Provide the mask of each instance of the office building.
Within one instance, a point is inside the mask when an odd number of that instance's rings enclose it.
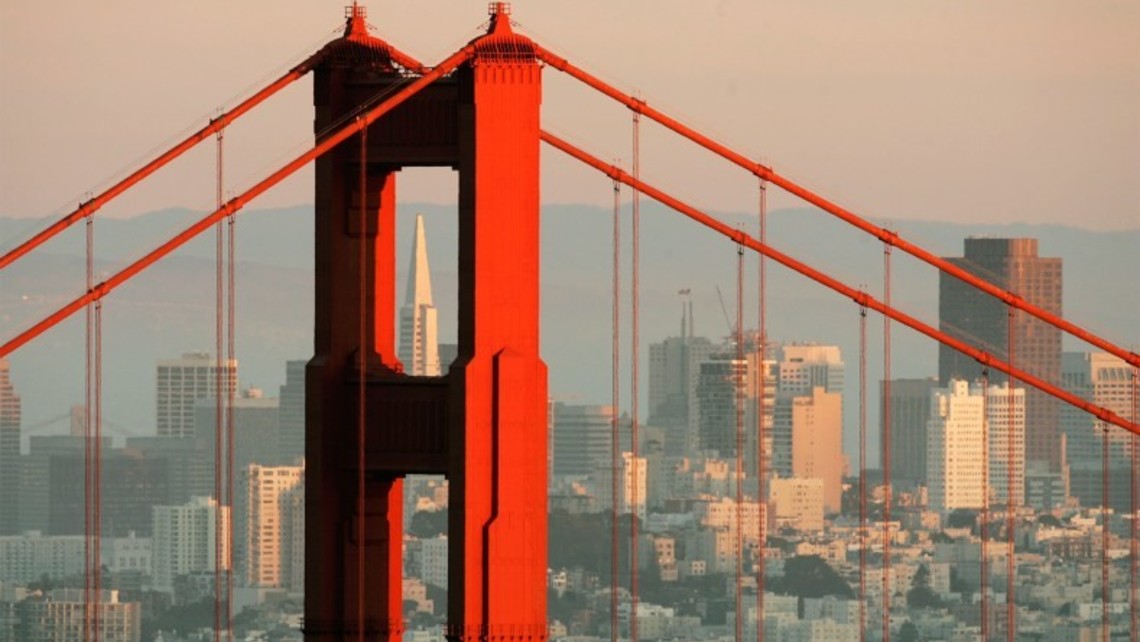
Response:
[[[613,410],[612,406],[590,405],[578,405],[555,403],[553,410],[553,432],[551,444],[553,453],[552,471],[555,478],[570,477],[585,477],[591,474],[598,468],[608,466],[612,456],[612,432]]]
[[[931,394],[931,415],[928,425],[928,478],[930,507],[942,511],[981,508],[988,493],[991,506],[1004,508],[1011,496],[1015,506],[1021,506],[1025,500],[1025,398],[1023,389],[1016,388],[1010,391],[1006,382],[990,386],[984,393],[980,385],[971,385],[966,380],[953,379],[948,387],[935,389]]]
[[[426,240],[422,215],[417,215],[404,304],[399,310],[400,338],[398,354],[406,374],[420,376],[439,376],[441,372],[439,351],[437,310],[433,304]]]
[[[276,588],[286,586],[288,581],[289,561],[283,558],[293,543],[284,541],[287,535],[292,537],[293,533],[287,532],[285,527],[290,507],[285,494],[303,485],[303,468],[299,466],[263,466],[252,464],[247,468],[244,481],[248,514],[239,520],[238,531],[244,537],[244,550],[241,559],[247,586]]]
[[[842,398],[840,392],[828,392],[821,386],[815,386],[807,395],[779,395],[776,400],[772,436],[772,472],[784,478],[817,478],[823,480],[823,502],[825,511],[831,514],[840,510],[844,464],[842,449]]]
[[[1109,506],[1120,512],[1129,512],[1131,508],[1131,463],[1133,435],[1117,426],[1107,425],[1088,413],[1066,404],[1062,406],[1061,419],[1066,442],[1072,495],[1078,499],[1082,506],[1099,506],[1103,503],[1102,488],[1102,467],[1104,463],[1104,439],[1108,438]],[[1121,359],[1108,353],[1066,352],[1062,358],[1062,379],[1065,389],[1122,417],[1136,419],[1132,416],[1133,370]]]
[[[88,606],[82,588],[56,588],[43,595],[30,596],[16,604],[16,639],[26,642],[58,642],[87,639],[84,626]],[[118,590],[102,590],[97,599],[99,629],[95,638],[104,642],[141,642],[141,603],[121,601]]]
[[[1062,259],[1039,257],[1037,240],[1032,238],[966,238],[964,257],[951,257],[946,259],[959,267],[1053,314],[1062,315]],[[939,324],[941,330],[1003,360],[1008,360],[1010,329],[1009,307],[1001,301],[970,286],[950,275],[941,272],[939,294]],[[1012,358],[1015,367],[1047,381],[1059,381],[1061,376],[1061,330],[1018,310],[1013,317],[1012,331],[1015,350]],[[1032,388],[1027,394],[1027,456],[1030,460],[1047,462],[1051,470],[1060,470],[1059,401]],[[975,360],[944,345],[939,345],[939,381],[945,387],[952,378],[973,380],[981,376],[981,367]],[[1005,376],[993,370],[990,374],[991,381],[1003,380]]]
[[[646,491],[647,466],[645,457],[634,458],[630,452],[621,452],[620,468],[618,472],[617,512],[622,515],[634,512],[643,520],[645,519],[647,502]],[[613,511],[613,481],[612,468],[607,462],[605,466],[597,468],[593,477],[595,493],[598,506],[605,511]]]
[[[931,393],[938,385],[938,381],[932,378],[922,379],[895,379],[891,381],[889,406],[890,412],[890,435],[892,482],[895,488],[907,488],[925,484],[927,479],[927,425],[930,418]],[[880,408],[884,407],[882,398],[885,393],[885,388],[880,381]],[[882,417],[880,417],[880,434],[882,434]]]
[[[11,382],[8,362],[0,358],[0,517],[0,535],[18,533],[19,521],[19,498],[21,454],[21,402]]]
[[[181,359],[161,360],[157,363],[156,384],[157,435],[168,437],[189,437],[195,435],[195,403],[200,399],[219,396],[219,389],[217,382],[219,368],[223,378],[220,389],[225,397],[237,390],[237,360],[218,364],[207,352],[184,353]]]
[[[819,478],[773,478],[769,485],[769,502],[777,528],[790,528],[803,532],[819,532],[824,528],[823,480]]]
[[[696,452],[699,446],[698,429],[699,422],[697,392],[700,374],[700,364],[709,359],[714,352],[723,351],[723,347],[715,345],[707,338],[694,336],[691,308],[690,304],[687,313],[683,310],[680,336],[670,337],[659,343],[653,343],[649,345],[648,424],[662,428],[665,454],[671,456],[685,456]]]
[[[278,439],[279,461],[284,465],[297,465],[303,461],[305,449],[305,383],[306,361],[300,360],[291,360],[286,363],[286,380],[284,385],[279,387],[279,430]]]
[[[845,381],[845,368],[839,347],[835,346],[806,343],[784,345],[778,349],[779,356],[777,367],[778,382],[777,391],[779,395],[787,396],[810,395],[815,387],[822,387],[824,392],[842,394]]]
[[[177,506],[155,506],[152,511],[153,521],[152,551],[154,570],[154,590],[173,594],[176,577],[193,573],[214,572],[217,548],[221,551],[221,566],[223,570],[231,568],[231,556],[228,546],[229,538],[227,530],[229,507],[219,507],[213,498],[198,497],[185,504]]]

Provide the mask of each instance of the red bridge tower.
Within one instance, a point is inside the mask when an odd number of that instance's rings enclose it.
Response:
[[[539,128],[541,70],[532,41],[512,32],[506,3],[492,3],[490,31],[471,43],[471,59],[368,127],[365,142],[354,136],[316,162],[316,291],[315,354],[307,368],[306,449],[306,578],[305,635],[307,640],[356,640],[360,631],[360,586],[363,590],[363,623],[366,640],[400,640],[403,630],[401,607],[402,478],[409,473],[443,473],[450,481],[448,637],[453,640],[544,640],[546,636],[546,425],[547,371],[539,355]],[[459,230],[458,358],[444,378],[404,376],[395,352],[395,196],[398,171],[414,166],[445,166],[458,172]],[[424,70],[408,68],[384,42],[368,35],[362,8],[352,7],[344,37],[330,44],[314,72],[315,131],[318,137],[332,124],[354,116],[358,108]],[[360,408],[365,414],[364,511],[358,510]]]

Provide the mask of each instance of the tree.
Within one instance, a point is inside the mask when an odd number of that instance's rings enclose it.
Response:
[[[815,598],[831,595],[846,598],[854,598],[854,593],[849,584],[821,557],[813,555],[792,557],[786,560],[783,576],[772,580],[769,585],[772,591],[804,598]]]
[[[427,539],[434,538],[447,533],[448,527],[448,513],[445,509],[437,511],[419,511],[414,513],[408,527],[408,533],[420,539]]]
[[[918,629],[910,620],[904,622],[900,628],[898,640],[900,642],[918,642],[920,638]]]
[[[928,567],[924,564],[919,566],[912,579],[912,586],[906,596],[908,606],[912,608],[935,608],[941,605],[941,601],[938,596],[930,587],[930,573]]]
[[[968,528],[972,529],[976,528],[977,522],[976,514],[972,511],[967,509],[956,509],[950,513],[947,519],[947,528]]]

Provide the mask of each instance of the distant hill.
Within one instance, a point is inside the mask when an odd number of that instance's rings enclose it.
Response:
[[[194,350],[214,351],[214,237],[208,233],[112,295],[105,302],[105,415],[127,434],[153,433],[155,360]],[[543,207],[543,351],[551,373],[551,393],[557,398],[579,402],[609,403],[610,367],[611,212],[582,204]],[[238,220],[238,347],[241,384],[255,384],[274,397],[284,378],[284,361],[310,356],[313,280],[311,206],[242,212]],[[964,236],[1036,236],[1042,255],[1063,258],[1065,316],[1123,344],[1140,345],[1140,231],[1095,232],[1069,227],[1024,224],[968,226],[945,222],[891,221],[881,223],[942,256],[960,255]],[[721,336],[729,331],[716,293],[719,285],[729,317],[735,318],[736,248],[732,243],[651,202],[642,207],[642,358],[649,343],[680,331],[680,289],[691,289],[698,335]],[[855,305],[773,264],[768,272],[770,335],[775,339],[839,343],[848,365],[848,445],[853,444],[857,386],[858,312]],[[774,247],[878,296],[882,288],[881,244],[818,211],[797,208],[771,214],[768,237]],[[83,291],[83,231],[78,227],[0,274],[0,325],[6,338]],[[59,415],[83,399],[83,322],[76,318],[12,356],[12,376],[24,403],[25,426]],[[398,295],[402,301],[413,214],[425,213],[435,295],[441,322],[441,341],[455,340],[456,242],[455,207],[406,203],[400,206]],[[103,274],[117,270],[201,216],[185,210],[165,210],[126,220],[96,221],[97,271]],[[937,271],[896,251],[893,256],[893,303],[932,324],[937,324]],[[894,376],[925,376],[937,373],[936,345],[899,327],[894,333]],[[882,319],[871,316],[868,376],[876,396],[882,360],[878,350]],[[0,218],[0,247],[7,248],[37,228],[26,219]],[[748,255],[746,267],[746,325],[755,324],[756,261]],[[748,230],[756,227],[756,217],[721,213],[719,218]],[[623,296],[624,333],[628,333],[628,290]],[[629,254],[627,226],[622,251],[627,266]],[[628,367],[628,337],[621,360]],[[36,434],[64,429],[50,426]]]

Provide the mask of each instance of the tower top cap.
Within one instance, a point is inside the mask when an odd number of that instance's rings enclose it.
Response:
[[[368,31],[367,26],[367,8],[354,1],[351,5],[345,7],[346,27],[346,36],[367,36]]]

